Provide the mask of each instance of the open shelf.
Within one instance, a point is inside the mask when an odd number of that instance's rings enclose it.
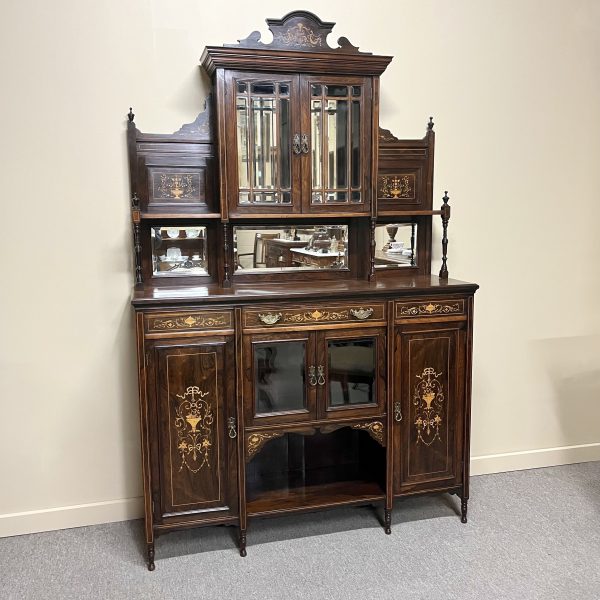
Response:
[[[364,431],[344,427],[330,433],[318,432],[312,435],[289,432],[268,442],[247,465],[246,480],[248,515],[255,516],[373,502],[385,498],[385,450]]]
[[[385,498],[385,491],[377,482],[367,481],[343,481],[316,485],[312,485],[291,489],[274,490],[262,493],[247,504],[248,516],[254,516],[296,511],[309,510],[315,508],[332,507],[381,500]]]

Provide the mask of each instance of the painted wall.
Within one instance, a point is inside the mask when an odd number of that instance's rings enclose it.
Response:
[[[381,123],[401,137],[422,137],[429,115],[434,115],[437,133],[435,198],[448,188],[453,208],[449,247],[451,276],[477,281],[473,407],[473,470],[481,472],[600,458],[600,280],[597,208],[600,182],[600,6],[596,0],[401,0],[365,2],[264,0],[260,6],[238,0],[208,5],[200,0],[40,1],[3,2],[0,17],[0,58],[2,69],[0,171],[3,283],[0,287],[0,483],[0,535],[127,518],[141,515],[135,359],[130,294],[132,281],[125,130],[125,113],[133,105],[138,126],[147,132],[174,131],[199,113],[208,84],[196,66],[204,45],[232,42],[265,25],[263,20],[302,7],[338,23],[335,31],[363,49],[396,56],[382,79]]]

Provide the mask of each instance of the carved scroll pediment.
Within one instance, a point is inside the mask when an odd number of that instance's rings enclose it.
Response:
[[[339,46],[335,48],[330,47],[327,42],[327,37],[336,24],[332,22],[324,22],[318,17],[309,11],[294,11],[279,19],[267,19],[266,21],[273,36],[272,42],[268,44],[261,42],[261,35],[259,31],[254,31],[246,39],[238,40],[239,44],[225,45],[231,47],[240,47],[261,49],[315,51],[320,52],[331,52],[360,53],[357,47],[353,46],[346,37],[342,37],[338,39]]]
[[[380,143],[384,143],[399,142],[400,140],[393,135],[390,130],[384,129],[380,127],[379,130],[379,141]]]
[[[212,104],[212,95],[208,95],[205,100],[203,113],[202,111],[193,122],[182,125],[180,129],[173,134],[177,136],[194,137],[198,137],[204,140],[212,140],[212,116],[211,112]]]

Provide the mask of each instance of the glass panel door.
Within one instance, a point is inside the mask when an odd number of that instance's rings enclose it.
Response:
[[[244,357],[246,378],[245,399],[245,407],[247,422],[257,424],[277,423],[304,420],[314,417],[316,379],[314,375],[316,368],[313,364],[313,339],[310,333],[262,336],[248,336],[244,344]]]
[[[229,87],[233,92],[235,104],[235,136],[235,142],[238,180],[237,187],[230,195],[232,212],[254,212],[256,208],[265,212],[298,212],[301,207],[294,207],[294,196],[299,196],[299,190],[295,191],[292,184],[299,171],[299,161],[294,159],[300,152],[294,136],[300,137],[299,129],[295,124],[297,118],[294,113],[297,76],[275,76],[241,73],[231,73]]]
[[[304,175],[304,184],[309,186],[308,201],[311,210],[332,210],[327,205],[339,205],[340,210],[365,211],[366,200],[363,173],[369,163],[370,157],[364,156],[363,140],[368,139],[371,125],[366,123],[364,105],[366,97],[370,96],[369,80],[354,78],[329,78],[325,80],[314,78],[305,78],[303,85],[304,97],[302,106],[308,105],[309,119],[302,129],[310,132],[309,164],[305,163],[305,167],[310,169],[310,176]]]
[[[373,415],[383,411],[384,403],[385,353],[385,339],[383,331],[378,329],[368,329],[364,330],[327,331],[322,334],[323,338],[319,348],[323,354],[325,365],[318,365],[318,377],[322,371],[324,376],[317,380],[323,392],[324,416],[336,416],[331,413],[342,411],[354,412],[358,415]]]

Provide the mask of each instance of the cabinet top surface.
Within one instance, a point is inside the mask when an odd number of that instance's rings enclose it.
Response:
[[[229,288],[224,288],[214,284],[202,286],[160,287],[147,286],[133,290],[132,304],[136,307],[165,304],[174,305],[183,305],[211,303],[232,303],[277,302],[284,300],[309,298],[328,299],[345,299],[360,296],[381,295],[410,296],[428,294],[474,293],[478,288],[478,284],[451,279],[445,281],[434,275],[420,275],[414,277],[383,280],[371,282],[362,280],[262,283],[235,285]]]

